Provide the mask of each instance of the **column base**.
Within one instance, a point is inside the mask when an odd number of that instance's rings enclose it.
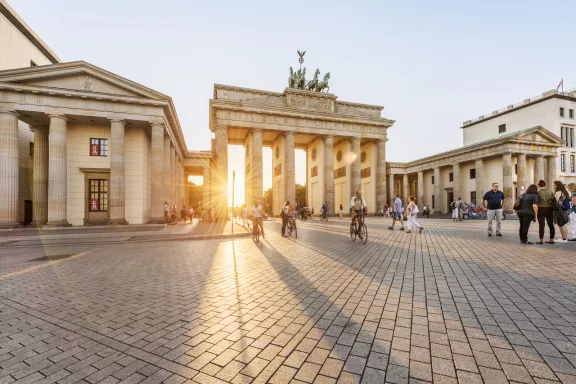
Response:
[[[0,229],[8,229],[21,228],[25,226],[18,222],[0,222]]]
[[[46,227],[71,227],[72,225],[66,220],[55,220],[53,221],[49,221],[47,222]]]
[[[149,222],[147,223],[152,224],[165,224],[166,222],[165,218],[163,217],[157,217],[155,218],[151,218]]]
[[[112,225],[127,225],[128,223],[124,218],[120,218],[118,219],[110,219],[107,224]]]
[[[46,221],[33,221],[27,226],[29,227],[36,228],[40,228],[46,225]]]

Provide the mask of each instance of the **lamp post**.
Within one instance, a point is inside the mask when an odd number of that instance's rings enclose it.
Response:
[[[233,211],[231,223],[232,227],[232,235],[234,232],[234,223],[235,207],[234,203],[235,185],[235,172],[233,169],[232,178],[232,209]]]

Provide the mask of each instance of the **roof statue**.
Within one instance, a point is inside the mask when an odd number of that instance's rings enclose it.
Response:
[[[315,72],[313,79],[309,81],[306,81],[306,68],[302,68],[302,64],[304,63],[304,56],[306,51],[297,50],[299,57],[300,69],[295,72],[291,66],[290,69],[290,75],[288,81],[288,87],[292,88],[305,90],[319,92],[329,92],[329,86],[328,82],[330,78],[330,74],[329,72],[325,74],[322,81],[319,80],[320,72],[319,68]]]

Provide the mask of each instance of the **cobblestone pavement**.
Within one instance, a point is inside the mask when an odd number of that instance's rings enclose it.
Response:
[[[349,240],[347,221],[299,222],[298,240],[279,237],[279,222],[265,222],[267,237],[257,245],[249,238],[234,240],[186,241],[0,248],[0,384],[99,383],[250,383],[325,382],[405,383],[409,382],[464,383],[576,383],[576,244],[532,246],[518,244],[517,222],[504,222],[504,238],[486,237],[484,221],[453,222],[446,220],[428,220],[423,235],[386,231],[387,220],[368,218],[369,242],[365,245]]]

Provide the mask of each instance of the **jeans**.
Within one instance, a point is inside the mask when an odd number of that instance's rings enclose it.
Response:
[[[517,213],[518,217],[519,217],[520,225],[519,231],[520,241],[524,243],[528,241],[528,233],[530,225],[534,217],[533,215],[524,213]]]
[[[545,224],[547,224],[549,229],[550,235],[550,239],[554,239],[555,233],[555,229],[553,219],[553,207],[539,207],[538,212],[539,236],[540,240],[544,238]]]
[[[493,232],[492,225],[494,218],[496,219],[496,233],[499,234],[501,233],[501,225],[502,213],[502,209],[490,210],[489,208],[487,212],[488,220],[488,233],[490,234]]]
[[[282,226],[281,233],[283,237],[285,234],[286,228],[288,221],[288,216],[286,215],[282,215]]]

